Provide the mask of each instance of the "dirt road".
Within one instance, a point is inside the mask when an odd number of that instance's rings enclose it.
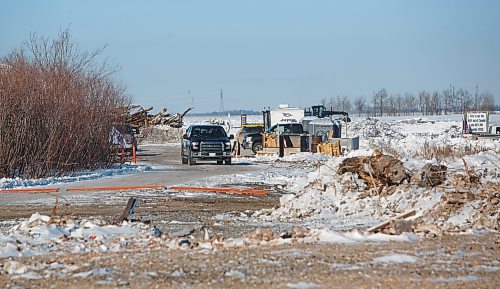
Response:
[[[265,169],[264,165],[254,165],[248,162],[235,160],[231,166],[223,165],[218,165],[214,162],[201,162],[197,165],[191,166],[181,164],[180,157],[180,147],[176,145],[150,145],[139,147],[137,163],[152,165],[152,169],[144,172],[124,175],[120,175],[73,183],[64,183],[49,186],[61,188],[61,192],[58,195],[63,198],[79,199],[84,199],[93,192],[77,193],[64,191],[68,188],[84,188],[99,187],[122,186],[133,186],[154,185],[169,186],[182,184],[203,179],[211,176],[250,172],[252,171]],[[38,194],[24,193],[1,193],[0,200],[1,204],[12,203],[49,204],[54,201],[54,194],[36,193]],[[5,219],[5,215],[0,212],[0,219]],[[104,196],[110,193],[99,193]],[[25,215],[29,216],[30,212],[28,210]]]

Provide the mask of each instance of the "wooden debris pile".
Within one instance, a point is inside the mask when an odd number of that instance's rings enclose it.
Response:
[[[340,175],[348,172],[355,173],[367,183],[368,187],[380,189],[381,188],[401,184],[404,180],[408,179],[408,175],[401,161],[391,156],[379,154],[378,152],[375,156],[364,156],[348,158],[344,159],[337,169],[337,173]]]
[[[131,105],[124,108],[123,111],[125,122],[130,124],[134,128],[144,128],[157,125],[167,125],[174,128],[179,128],[183,126],[183,118],[188,112],[192,110],[192,107],[185,110],[182,114],[176,113],[172,115],[166,112],[169,110],[165,107],[159,112],[155,114],[150,114],[154,107],[145,108],[139,105]]]
[[[440,229],[445,231],[462,230],[462,227],[456,227],[453,222],[447,221],[453,216],[461,216],[466,218],[470,228],[488,228],[494,230],[500,230],[500,185],[492,183],[482,186],[480,190],[469,190],[462,188],[456,188],[455,190],[447,192],[442,196],[441,201],[427,217],[433,220],[440,224]],[[464,213],[470,211],[474,211],[474,215],[465,216]]]
[[[415,174],[412,178],[418,186],[423,187],[429,188],[434,187],[443,183],[446,179],[447,167],[443,165],[435,165],[428,163],[421,169],[419,173]]]

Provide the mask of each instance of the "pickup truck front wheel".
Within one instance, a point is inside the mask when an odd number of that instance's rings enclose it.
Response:
[[[195,159],[193,158],[191,152],[189,152],[188,159],[188,164],[191,165],[195,165],[196,163]]]
[[[225,161],[225,165],[231,165],[231,158],[227,159]]]

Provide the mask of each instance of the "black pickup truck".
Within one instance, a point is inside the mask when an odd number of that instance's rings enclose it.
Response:
[[[232,134],[228,137],[223,127],[219,125],[190,125],[181,139],[181,157],[182,163],[191,165],[195,164],[197,159],[208,160],[216,160],[218,164],[222,164],[224,161],[226,165],[231,165],[231,139],[235,138]]]

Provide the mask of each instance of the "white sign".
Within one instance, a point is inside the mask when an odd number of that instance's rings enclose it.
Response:
[[[467,112],[466,115],[466,119],[467,129],[472,133],[488,133],[489,121],[489,113],[487,112]]]
[[[304,110],[300,108],[279,108],[281,109],[272,110],[270,111],[270,115],[271,119],[270,124],[272,126],[279,123],[281,124],[284,123],[296,123],[301,122],[304,117]]]

